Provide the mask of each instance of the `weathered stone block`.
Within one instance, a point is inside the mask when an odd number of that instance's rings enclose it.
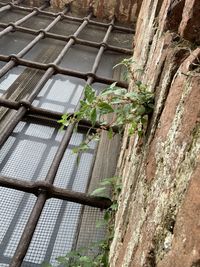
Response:
[[[155,108],[141,149],[141,141],[136,137],[129,138],[125,130],[122,150],[118,166],[120,175],[123,179],[123,188],[119,206],[119,210],[116,216],[115,234],[111,248],[110,261],[110,267],[162,267],[166,266],[181,267],[195,267],[200,266],[199,226],[200,199],[198,195],[200,184],[199,176],[200,158],[200,78],[200,48],[178,36],[178,31],[186,40],[198,42],[199,35],[194,33],[198,27],[197,12],[199,15],[199,1],[172,1],[144,0],[141,9],[137,22],[135,40],[134,59],[137,63],[132,66],[133,76],[148,85],[150,90],[155,92],[156,99]],[[142,73],[137,72],[138,67],[143,69]],[[133,81],[129,89],[133,90]]]
[[[142,1],[143,0],[125,0],[121,1],[117,0],[110,0],[106,1],[102,0],[99,1],[95,0],[51,0],[51,2],[54,7],[61,8],[66,4],[71,3],[71,7],[74,13],[85,13],[88,9],[92,7],[94,12],[94,15],[102,19],[110,19],[114,16],[116,17],[118,21],[125,22],[134,22],[139,12]]]

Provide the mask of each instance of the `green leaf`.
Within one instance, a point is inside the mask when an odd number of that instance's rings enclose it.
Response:
[[[115,176],[113,177],[107,178],[102,180],[100,184],[104,186],[109,185],[115,186],[117,182],[119,179],[119,177]]]
[[[109,87],[109,89],[110,89],[114,90],[116,87],[117,82],[112,83]]]
[[[73,153],[75,153],[75,154],[82,151],[82,152],[88,149],[89,147],[89,145],[85,143],[80,144],[79,146],[72,149]]]
[[[65,114],[63,114],[60,120],[56,121],[61,124],[62,124],[63,127],[62,128],[65,126],[68,126],[70,123],[71,115],[67,113]]]
[[[121,65],[125,65],[123,66],[128,67],[132,64],[136,62],[133,60],[133,57],[129,58],[127,58],[123,59],[120,63],[116,64],[113,68],[115,68]]]
[[[109,265],[109,260],[108,253],[104,253],[103,258],[102,256],[102,261],[104,265],[104,267],[108,267]]]
[[[137,93],[135,92],[128,92],[130,93],[126,93],[125,96],[126,97],[130,98],[134,100],[137,99]]]
[[[90,119],[92,123],[92,126],[94,126],[97,120],[97,112],[96,108],[94,108],[91,113],[90,115]]]
[[[99,95],[104,96],[111,94],[115,94],[117,90],[121,90],[119,91],[124,90],[122,91],[126,92],[126,89],[122,88],[116,86],[117,82],[116,82],[112,84],[104,90],[103,89],[102,93]]]
[[[135,85],[139,87],[141,86],[142,82],[139,80],[135,82]]]
[[[114,112],[113,108],[112,107],[112,106],[105,102],[100,102],[98,105],[99,111],[100,109],[101,114],[106,114]]]
[[[94,133],[92,140],[97,141],[101,140],[100,139],[100,137],[99,133],[95,134]]]
[[[104,219],[100,220],[96,223],[96,228],[101,228],[103,225],[104,227],[106,223]]]
[[[129,130],[128,131],[129,135],[133,135],[134,134],[137,127],[137,124],[134,120],[130,125]]]
[[[127,92],[127,90],[122,88],[119,88],[115,90],[114,93],[115,95],[124,96]]]
[[[111,139],[112,139],[114,134],[113,131],[112,127],[110,127],[107,133],[108,133],[108,138]]]
[[[117,211],[118,209],[118,203],[113,203],[110,207],[111,210],[113,211]]]
[[[105,196],[105,193],[106,187],[100,187],[102,188],[98,188],[94,190],[91,194],[93,196]]]
[[[143,105],[139,105],[141,106],[138,106],[137,110],[137,114],[141,115],[145,114],[146,109],[145,108]]]
[[[64,264],[68,261],[68,258],[63,256],[60,256],[56,259],[59,263]]]
[[[111,90],[107,90],[107,89],[103,91],[102,90],[101,96],[105,96],[111,94],[113,94],[113,91]]]
[[[89,257],[85,256],[81,256],[79,260],[80,262],[85,263],[91,263],[91,259]]]
[[[106,211],[104,215],[104,219],[106,223],[107,222],[109,221],[111,216],[109,211]]]
[[[84,93],[85,99],[86,99],[88,103],[92,103],[95,98],[95,92],[93,88],[89,85],[87,85],[86,84]]]
[[[138,136],[141,137],[142,137],[144,132],[142,131],[144,130],[138,129],[137,133],[138,131]]]
[[[109,185],[107,186],[112,185],[112,181],[111,181],[107,179],[103,180],[100,184],[103,186]]]
[[[154,106],[154,104],[152,103],[150,103],[149,102],[148,107],[153,110]]]
[[[124,102],[125,101],[121,98],[115,97],[113,97],[110,102],[110,104],[114,105],[119,104],[123,104]]]

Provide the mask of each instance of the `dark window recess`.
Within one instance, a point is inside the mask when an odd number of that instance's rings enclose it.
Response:
[[[113,72],[113,67],[119,60],[132,54],[131,48],[132,30],[121,26],[116,26],[114,19],[108,23],[95,22],[90,14],[83,18],[73,16],[68,14],[70,9],[68,5],[62,12],[56,13],[52,12],[47,1],[34,8],[28,6],[28,1],[17,0],[11,2],[3,0],[0,4],[0,245],[0,267],[9,266],[13,267],[22,266],[32,267],[40,266],[43,261],[54,263],[57,256],[63,255],[73,249],[85,246],[104,237],[105,229],[96,229],[95,224],[103,215],[103,210],[111,204],[109,200],[93,197],[88,194],[96,188],[100,180],[113,175],[115,170],[119,150],[120,138],[117,134],[114,139],[109,141],[105,132],[98,144],[92,143],[89,150],[81,155],[79,164],[77,164],[77,155],[72,153],[72,149],[80,144],[84,139],[91,122],[81,121],[77,134],[73,130],[73,125],[68,127],[67,131],[60,131],[57,121],[64,112],[75,112],[79,107],[79,102],[83,95],[83,89],[86,83],[91,85],[98,91],[117,80],[119,86],[128,87],[120,78],[120,72]]]

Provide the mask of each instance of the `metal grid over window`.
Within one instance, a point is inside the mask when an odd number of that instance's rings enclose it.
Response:
[[[131,38],[133,33],[131,29],[115,25],[114,19],[109,23],[98,22],[92,19],[92,12],[83,18],[69,16],[70,5],[61,12],[55,13],[48,11],[49,2],[45,2],[39,7],[30,8],[26,5],[26,1],[19,0],[14,2],[0,2],[0,130],[0,195],[1,201],[0,266],[39,266],[44,260],[54,263],[57,256],[62,255],[74,248],[88,242],[88,239],[97,240],[104,235],[103,229],[97,231],[92,225],[103,215],[100,210],[107,208],[111,204],[109,200],[90,196],[86,193],[95,182],[90,179],[96,163],[97,144],[93,143],[88,151],[82,154],[78,166],[76,155],[72,154],[72,149],[82,141],[88,129],[91,125],[88,121],[81,121],[78,133],[73,133],[74,125],[69,126],[65,132],[59,132],[57,121],[65,111],[74,113],[79,107],[79,102],[83,97],[83,89],[85,84],[91,84],[98,92],[103,86],[113,83],[112,68],[119,59],[132,54],[124,38],[125,34]],[[119,80],[117,85],[127,87],[127,84]],[[124,48],[115,45],[120,43]]]

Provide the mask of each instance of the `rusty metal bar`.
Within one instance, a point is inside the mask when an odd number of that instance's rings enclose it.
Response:
[[[52,71],[52,75],[57,73],[67,75],[78,78],[85,79],[86,81],[87,77],[93,76],[95,82],[101,83],[104,84],[111,84],[117,81],[113,80],[115,79],[110,79],[103,77],[98,76],[95,74],[91,72],[85,73],[78,71],[74,71],[70,69],[59,67],[56,62],[47,64],[35,62],[30,60],[20,58],[15,55],[8,56],[0,55],[0,60],[5,62],[14,61],[18,65],[20,65],[28,67],[48,71],[51,67]],[[121,87],[128,88],[128,84],[127,83],[122,81],[118,81],[117,84],[117,85]],[[0,78],[1,76],[1,69],[0,71]],[[3,66],[2,70],[4,68]],[[103,43],[102,46],[104,45]]]
[[[32,102],[41,90],[45,84],[51,77],[55,72],[55,70],[54,66],[59,63],[70,48],[74,43],[75,42],[73,38],[72,37],[62,50],[52,65],[47,69],[45,73],[39,81],[36,86],[33,92],[25,99],[24,100],[29,102],[32,103]],[[27,111],[25,106],[21,106],[18,110],[14,116],[13,116],[12,120],[7,123],[0,135],[0,146],[6,141],[10,134],[18,123],[23,117],[26,113]],[[88,23],[88,19],[93,15],[91,13],[90,15],[84,19],[83,23],[82,23],[74,34],[74,37],[77,37],[79,33],[83,30]],[[9,58],[12,59],[12,58],[13,57]]]
[[[19,267],[21,264],[25,256],[32,238],[35,229],[41,213],[47,198],[47,193],[42,191],[41,192],[38,197],[25,228],[11,263],[10,267]],[[45,179],[46,183],[52,185],[54,181],[57,172],[62,159],[71,137],[73,133],[74,124],[68,127],[66,131],[54,158],[47,175]],[[105,45],[102,45],[96,57],[91,73],[95,74],[99,65],[102,56],[105,49]],[[68,49],[73,44],[74,40],[72,39],[66,46],[54,62],[56,65],[60,62]],[[103,41],[106,43],[111,32],[113,28],[112,24],[114,23],[114,19],[113,22],[109,27]],[[41,84],[44,78],[49,79],[53,73],[53,69],[51,68],[47,70],[47,77],[45,74],[41,80]],[[27,99],[30,101],[35,98],[39,91],[40,87],[36,86],[37,87],[33,94]],[[93,74],[87,79],[87,84],[91,84],[93,82]],[[88,21],[84,21],[82,25],[87,25]],[[80,108],[80,104],[77,104],[76,110]],[[23,114],[23,109],[21,112],[19,108],[19,114]],[[81,100],[84,96],[84,93],[81,94]],[[76,35],[81,31],[79,30],[75,34]],[[82,28],[81,25],[79,29],[83,29]]]
[[[0,38],[4,35],[10,32],[14,29],[15,29],[15,27],[21,24],[29,19],[34,16],[38,14],[39,10],[41,10],[45,8],[49,5],[46,1],[45,4],[43,4],[40,8],[36,9],[35,9],[30,13],[24,17],[14,23],[10,23],[4,30],[0,32]]]
[[[129,33],[133,33],[135,32],[134,29],[121,26],[113,25],[113,29],[116,30],[125,32]],[[14,4],[10,3],[9,4],[10,7],[24,11],[32,12],[34,9],[38,9],[36,8],[34,6],[34,8],[24,7],[18,6]],[[105,23],[99,22],[89,19],[89,24],[97,26],[106,28],[110,26],[110,23]],[[64,15],[62,14],[62,19],[67,19],[73,21],[79,22],[82,23],[84,19],[85,18],[80,18]],[[44,15],[56,17],[61,14],[62,12],[55,13],[53,12],[46,11],[40,10],[40,11],[38,10],[39,14],[43,14]],[[0,3],[0,5],[5,5],[5,3]]]
[[[27,54],[30,50],[35,45],[42,39],[45,37],[45,32],[49,31],[49,30],[57,24],[62,18],[61,14],[60,16],[59,14],[58,17],[53,20],[44,30],[44,32],[42,31],[38,31],[38,36],[33,39],[29,44],[16,55],[18,59],[19,58],[20,58]],[[16,61],[11,59],[0,71],[0,78],[4,75],[11,69],[16,65]],[[62,14],[64,14],[69,10],[69,6],[68,6],[63,10]],[[16,26],[17,27],[16,25],[14,28],[14,30]]]
[[[104,209],[109,207],[112,204],[110,200],[88,196],[87,194],[74,192],[53,186],[53,183],[61,161],[73,133],[74,125],[70,125],[67,129],[62,140],[46,177],[43,182],[34,182],[20,181],[7,177],[0,176],[0,185],[6,187],[30,193],[34,193],[38,197],[24,230],[17,248],[10,264],[10,267],[19,267],[24,259],[39,219],[44,206],[47,199],[52,197]],[[19,102],[12,101],[1,98],[0,103],[3,106],[17,110],[16,113],[8,123],[0,136],[0,146],[4,143],[19,121],[26,115],[37,115],[46,117],[50,116],[52,118],[58,116],[58,112],[52,112],[48,110],[44,110],[32,106],[32,102],[41,90],[46,82],[56,73],[87,79],[87,84],[92,84],[94,81],[109,84],[115,81],[96,76],[97,70],[104,52],[108,46],[107,41],[112,30],[115,29],[114,20],[108,24],[100,24],[101,26],[108,27],[106,34],[102,43],[98,45],[99,51],[95,59],[93,66],[92,71],[88,73],[77,72],[70,70],[58,67],[58,65],[72,45],[76,42],[78,35],[90,21],[91,14],[87,18],[81,19],[82,24],[80,26],[73,36],[70,36],[70,38],[65,46],[54,62],[50,64],[42,64],[24,59],[20,59],[26,49],[32,49],[32,44],[31,43],[16,55],[12,55],[8,57],[0,56],[2,60],[14,64],[19,64],[38,69],[46,70],[45,74],[40,79],[31,95],[30,95]],[[60,16],[59,20],[66,17],[57,12],[56,16]],[[44,37],[46,33],[41,32],[41,36]],[[119,82],[118,85],[120,86],[125,83]],[[35,41],[39,35],[31,42],[39,42]],[[18,7],[12,4],[13,9]],[[82,100],[84,96],[84,91],[81,96]],[[92,42],[92,46],[98,43]],[[76,108],[78,111],[80,104]],[[41,10],[39,13],[44,14]],[[58,17],[54,21],[58,21]],[[85,121],[84,124],[89,123]],[[23,8],[24,11],[27,8]],[[33,11],[31,8],[29,11]]]
[[[68,127],[64,136],[59,147],[55,156],[52,164],[50,167],[49,171],[45,180],[50,183],[53,183],[59,166],[63,156],[71,138],[75,124],[73,124]],[[87,80],[87,84],[92,84],[93,80],[94,80],[93,75],[94,74],[95,74],[100,63],[103,53],[105,49],[104,45],[102,45],[95,59],[91,73],[91,77],[90,75]],[[109,36],[113,28],[112,24],[114,23],[114,19],[113,22],[109,27],[104,38],[103,42],[106,44]],[[80,100],[84,98],[84,92],[82,92],[82,94],[80,98]],[[76,111],[80,108],[80,104],[78,104],[75,110]]]
[[[42,38],[46,37],[47,38],[51,38],[57,40],[64,41],[66,42],[67,40],[68,42],[71,37],[72,36],[66,36],[58,34],[48,32],[48,30],[47,29],[41,30],[35,30],[28,28],[19,26],[15,26],[14,29],[14,30],[19,31],[25,33],[36,35],[43,34],[43,36]],[[134,54],[132,53],[134,52],[130,49],[123,48],[107,44],[107,45],[106,49],[111,51],[125,54],[130,55]],[[99,48],[101,45],[101,43],[96,42],[92,41],[88,41],[83,39],[76,38],[75,41],[78,44],[84,45],[92,47]],[[0,27],[7,28],[5,27],[9,27],[10,24],[0,23]]]
[[[10,267],[20,267],[22,263],[24,258],[27,251],[32,238],[39,219],[45,204],[47,197],[47,196],[46,192],[41,192],[38,197],[30,215],[23,232],[19,243],[13,257],[9,266]]]
[[[6,99],[0,97],[0,106],[2,106],[11,109],[18,110],[21,106],[25,106],[27,110],[27,116],[30,117],[34,116],[35,119],[40,119],[42,116],[43,121],[50,121],[48,120],[56,121],[56,122],[62,117],[63,113],[58,112],[44,109],[43,108],[35,107],[29,103],[28,103],[24,101],[19,101],[19,102]],[[91,122],[87,120],[82,119],[81,121],[80,119],[80,129],[86,129],[90,128],[94,131],[99,128],[100,128],[100,125],[97,123],[93,126]],[[118,133],[119,131],[118,127],[112,127],[113,132]],[[71,113],[71,116],[73,116],[73,113]]]
[[[14,3],[16,8],[17,7],[16,4],[19,4],[23,2],[25,0],[18,0],[13,3],[1,3],[2,6],[4,6],[0,8],[0,12],[7,11],[5,10],[10,10],[13,6]]]
[[[38,197],[24,230],[16,250],[11,262],[10,267],[19,267],[21,264],[25,256],[27,251],[39,219],[45,203],[47,198],[47,193],[42,191],[41,192]],[[53,184],[54,178],[62,158],[65,151],[66,146],[65,142],[66,134],[61,142],[45,180],[48,184]],[[11,132],[17,124],[23,117],[26,112],[26,107],[21,107],[13,117],[13,120],[5,127],[6,131],[1,137],[1,141],[3,140],[5,141]],[[54,73],[54,68],[50,67],[45,73],[36,86],[34,91],[31,95],[27,97],[26,101],[28,101],[31,103],[38,94],[46,82]],[[54,62],[54,64],[59,64],[59,63],[69,49],[74,43],[74,39],[72,37],[58,56]],[[83,29],[88,23],[88,19],[91,17],[91,13],[83,22],[74,35],[76,37]],[[68,139],[67,142],[68,144]]]
[[[25,192],[28,193],[34,194],[34,195],[38,196],[42,193],[40,192],[45,192],[47,196],[47,198],[55,198],[81,204],[102,209],[106,209],[109,208],[112,203],[110,199],[99,197],[92,196],[87,194],[73,191],[69,191],[69,190],[57,187],[45,181],[40,181],[32,182],[24,180],[19,180],[8,177],[2,176],[0,176],[0,186]]]

